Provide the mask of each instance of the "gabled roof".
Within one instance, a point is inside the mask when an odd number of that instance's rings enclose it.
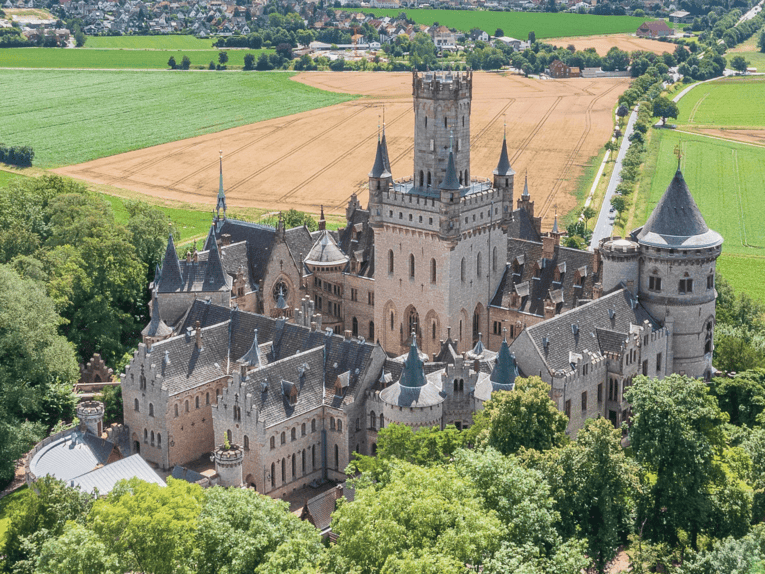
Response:
[[[722,244],[722,237],[717,233],[709,229],[698,207],[693,198],[679,168],[668,187],[652,212],[644,226],[640,229],[633,231],[633,235],[641,244],[664,247],[687,247],[696,248],[707,247]]]

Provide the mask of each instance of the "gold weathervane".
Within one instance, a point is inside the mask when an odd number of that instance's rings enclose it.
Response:
[[[680,144],[679,143],[675,146],[674,150],[674,154],[677,156],[678,160],[678,168],[679,170],[680,166],[681,159],[683,155],[682,149]]]

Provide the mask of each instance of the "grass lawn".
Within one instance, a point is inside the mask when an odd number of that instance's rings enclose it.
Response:
[[[682,98],[680,105],[680,114],[676,123],[697,127],[719,127],[742,128],[765,127],[765,106],[761,105],[765,98],[765,77],[748,76],[746,77],[731,77],[699,85]]]
[[[537,39],[577,36],[585,36],[624,33],[634,33],[641,24],[650,18],[640,18],[628,16],[611,16],[585,15],[566,13],[539,13],[418,9],[364,9],[365,13],[373,13],[377,16],[385,16],[394,17],[403,12],[417,23],[431,26],[434,22],[467,32],[476,26],[492,35],[497,28],[501,28],[507,36],[526,40],[530,31],[534,31]]]
[[[25,176],[18,174],[2,170],[0,170],[0,189],[7,187],[10,182],[14,180],[18,180],[24,178]]]
[[[0,68],[73,68],[96,69],[166,69],[168,60],[172,56],[180,66],[184,54],[190,58],[192,67],[204,66],[206,68],[210,61],[218,62],[219,51],[208,46],[208,50],[166,50],[106,49],[18,48],[10,48],[0,49]],[[273,50],[259,50],[227,49],[229,59],[228,66],[243,67],[246,53],[252,53],[257,59],[261,52]]]
[[[208,50],[212,48],[213,40],[197,38],[191,35],[156,35],[152,36],[88,36],[84,49],[97,48],[117,48],[140,49],[157,49],[161,50],[172,49],[185,49]]]
[[[765,226],[761,225],[765,217],[765,204],[762,200],[763,183],[765,179],[765,149],[666,130],[653,130],[645,164],[644,173],[632,228],[643,224],[671,181],[677,166],[674,150],[679,143],[683,151],[682,166],[685,179],[709,227],[719,232],[724,237],[723,256],[719,259],[721,272],[737,290],[742,290],[765,302],[765,284],[760,280],[765,270]]]
[[[290,80],[291,73],[250,72],[246,73],[111,71],[0,70],[0,84],[3,88],[3,142],[8,145],[31,145],[35,150],[35,166],[45,168],[78,163],[106,156],[200,135],[335,104],[350,99],[354,96],[323,91]]]
[[[25,485],[19,489],[1,499],[0,500],[0,542],[4,541],[5,534],[8,527],[9,519],[7,515],[7,508],[11,503],[13,501],[25,495],[27,491],[27,486]]]

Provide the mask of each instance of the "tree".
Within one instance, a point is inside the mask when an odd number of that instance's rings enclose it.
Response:
[[[116,557],[108,551],[105,544],[98,538],[96,534],[79,523],[70,521],[66,523],[63,534],[58,537],[50,537],[44,544],[36,561],[35,574],[57,574],[64,572],[71,574],[119,574],[118,566]]]
[[[731,424],[753,427],[757,424],[758,417],[765,409],[765,369],[757,369],[737,373],[733,378],[723,377],[716,377],[712,380],[711,387],[712,392],[717,398],[720,408],[728,414]]]
[[[494,37],[498,38],[500,37],[504,37],[505,35],[504,30],[501,28],[497,28],[494,33]]]
[[[584,208],[581,214],[585,224],[586,226],[590,220],[598,215],[596,210],[590,206]]]
[[[464,564],[470,564],[477,569],[499,546],[504,528],[496,514],[485,510],[477,492],[470,480],[461,476],[451,467],[424,468],[400,462],[393,468],[389,481],[375,484],[370,481],[358,480],[354,503],[350,504],[340,503],[332,518],[332,529],[338,536],[337,542],[330,550],[324,572],[414,572],[453,573],[464,572]],[[415,570],[414,564],[422,564]]]
[[[109,425],[116,422],[122,424],[123,420],[123,404],[121,386],[105,386],[100,394],[95,399],[104,403],[104,424]]]
[[[185,55],[184,55],[182,59],[181,65],[181,69],[186,70],[190,69],[191,62],[189,57]]]
[[[746,60],[744,56],[736,55],[731,58],[730,63],[731,67],[735,70],[741,73],[745,73],[750,63]]]
[[[86,35],[80,30],[78,30],[74,35],[75,39],[76,47],[82,47],[86,44],[87,39]]]
[[[430,36],[422,32],[418,32],[410,43],[409,56],[411,64],[419,70],[423,70],[429,67],[435,66],[436,62],[436,48]]]
[[[295,572],[308,565],[315,563],[322,553],[321,537],[315,527],[290,513],[288,504],[257,493],[251,490],[214,487],[204,491],[203,507],[196,525],[195,558],[195,572],[202,574],[215,574],[221,572],[232,574],[242,574],[272,572]]]
[[[764,28],[760,31],[758,39],[758,44],[757,44],[761,52],[765,53],[765,28]]]
[[[288,43],[280,43],[276,48],[276,53],[284,59],[291,60],[293,55],[292,52],[292,46]]]
[[[106,551],[116,557],[120,572],[150,572],[154,574],[191,573],[191,558],[195,548],[195,527],[202,508],[203,492],[198,485],[170,478],[166,488],[134,478],[119,482],[106,497],[95,502],[88,518],[89,525],[106,547]]]
[[[527,39],[529,44],[534,44],[536,41],[535,31],[529,31]]]
[[[175,58],[172,56],[171,56],[168,61],[168,66],[169,68],[174,70],[177,68],[177,64]]]
[[[692,546],[697,547],[698,534],[708,526],[712,508],[710,493],[715,481],[721,477],[714,459],[722,455],[725,437],[721,425],[728,420],[703,382],[692,378],[673,374],[661,380],[638,376],[625,393],[625,398],[632,406],[633,413],[629,437],[636,461],[655,477],[648,486],[648,491],[639,508],[639,521],[646,520],[646,530],[651,538],[673,544],[678,542],[681,529],[689,534]]]
[[[620,216],[626,210],[628,206],[628,202],[626,198],[620,195],[615,195],[611,200],[611,205],[617,212]]]
[[[631,520],[635,505],[634,495],[638,490],[638,467],[624,452],[620,445],[621,433],[606,418],[588,419],[577,435],[577,440],[561,448],[538,454],[531,451],[527,454],[531,466],[540,470],[550,486],[556,510],[560,515],[560,531],[564,538],[585,537],[587,542],[587,555],[598,572],[604,573],[607,565],[615,556],[617,547],[631,529]]]
[[[226,51],[219,51],[218,61],[221,66],[225,66],[229,59]]]
[[[516,378],[514,391],[493,392],[491,399],[485,403],[484,409],[474,415],[474,425],[469,431],[469,436],[477,442],[487,444],[505,455],[516,453],[522,448],[545,450],[561,446],[567,442],[565,431],[569,420],[549,398],[549,385],[538,377]]]
[[[3,551],[5,555],[5,571],[9,572],[24,568],[20,571],[32,572],[34,568],[34,561],[46,539],[56,537],[61,534],[67,521],[83,521],[92,504],[92,497],[78,490],[67,487],[65,483],[46,475],[35,482],[34,487],[27,490],[18,498],[13,501],[7,510],[8,524]]]
[[[630,61],[629,54],[625,51],[621,50],[616,47],[612,47],[607,53],[603,61],[603,70],[610,71],[622,71],[627,69]]]
[[[245,55],[244,60],[244,70],[254,70],[255,66],[255,59],[253,53],[249,53]]]
[[[167,243],[168,233],[171,233],[177,242],[181,239],[180,231],[165,213],[143,201],[126,200],[124,206],[130,216],[126,227],[130,233],[130,241],[139,260],[144,263],[147,269],[147,280],[153,279],[156,266],[162,261]]]

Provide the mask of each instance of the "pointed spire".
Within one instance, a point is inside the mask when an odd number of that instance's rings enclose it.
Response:
[[[519,373],[514,355],[509,350],[506,335],[503,340],[490,376],[490,380],[494,383],[500,385],[514,385],[515,380]]]
[[[223,184],[222,161],[223,154],[221,149],[220,154],[220,165],[219,186],[219,190],[217,198],[217,206],[216,204],[217,217],[220,217],[220,211],[222,208],[225,218],[226,210],[226,202],[224,189]]]
[[[375,178],[379,179],[391,177],[390,172],[386,169],[385,164],[382,147],[382,142],[378,139],[375,161],[372,171],[368,174],[370,178]]]
[[[526,172],[525,177],[524,188],[523,190],[522,197],[528,198],[530,195],[529,196],[528,181],[528,177]]]
[[[553,227],[551,231],[551,235],[556,235],[560,234],[559,231],[557,217],[557,212],[555,215]]]
[[[444,179],[440,185],[440,189],[445,190],[458,190],[462,188],[456,173],[453,151],[450,150],[449,155],[447,168]]]
[[[322,231],[326,230],[326,222],[324,213],[323,204],[321,206],[320,217],[318,223],[318,231]]]
[[[155,289],[152,299],[151,319],[149,324],[142,330],[142,335],[145,337],[158,338],[163,338],[172,334],[172,330],[161,318],[161,314],[159,308],[159,303],[156,291]]]
[[[283,288],[280,287],[276,306],[280,311],[284,311],[288,306],[285,300],[284,295]]]
[[[482,356],[485,350],[485,348],[482,342],[482,335],[479,331],[478,340],[475,345],[471,352],[476,357]]]
[[[203,250],[207,251],[211,249],[213,244],[217,244],[215,236],[215,226],[216,225],[212,224],[205,242]]]
[[[253,341],[250,348],[247,352],[239,361],[243,364],[250,367],[257,367],[261,366],[261,359],[258,340],[258,330],[254,329]]]
[[[506,136],[503,140],[501,149],[500,158],[497,167],[494,171],[494,175],[505,176],[514,175],[515,173],[512,169],[510,163],[507,150]]]
[[[207,292],[220,290],[223,287],[229,285],[228,276],[225,272],[221,260],[217,244],[214,240],[210,247],[209,252],[202,290]]]
[[[401,377],[399,382],[401,386],[410,387],[421,387],[426,385],[423,362],[420,357],[416,342],[416,334],[413,330],[409,354],[405,362]]]
[[[174,291],[181,287],[183,281],[182,277],[180,264],[174,244],[172,234],[170,234],[165,254],[163,258],[160,274],[161,280],[158,286],[161,292],[167,292]]]
[[[390,174],[392,174],[387,146],[387,143],[385,129],[385,123],[383,119],[382,136],[381,145],[382,149],[383,159],[385,170]]]

